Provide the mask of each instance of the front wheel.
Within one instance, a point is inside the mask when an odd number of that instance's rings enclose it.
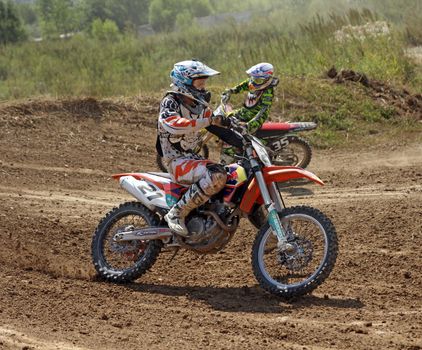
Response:
[[[112,238],[118,233],[153,226],[158,226],[159,220],[148,209],[138,202],[127,202],[109,212],[100,222],[94,233],[91,247],[93,263],[97,272],[100,277],[111,282],[120,283],[130,282],[138,278],[148,270],[155,262],[161,250],[162,242],[158,240],[148,241],[143,241],[137,240],[122,242],[117,242]]]
[[[288,145],[278,150],[273,150],[274,153],[272,161],[274,165],[287,166],[296,166],[305,169],[309,164],[311,160],[312,156],[312,150],[309,142],[302,138],[295,136],[287,136]]]
[[[252,263],[255,276],[261,287],[273,294],[287,298],[299,296],[309,293],[319,286],[328,277],[334,266],[337,257],[338,247],[336,231],[329,218],[315,208],[304,206],[297,206],[284,209],[279,213],[283,228],[288,238],[288,242],[295,247],[293,251],[286,252],[279,249],[277,245],[278,241],[268,223],[264,225],[258,233],[252,248]]]

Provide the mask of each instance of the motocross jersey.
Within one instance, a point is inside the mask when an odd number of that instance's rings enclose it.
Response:
[[[201,140],[201,135],[200,130],[210,125],[212,112],[209,108],[201,105],[195,107],[195,114],[181,102],[181,97],[176,93],[168,92],[161,102],[158,123],[158,131],[157,150],[162,154],[163,162],[167,168],[170,162],[177,158],[202,159],[199,155],[195,153],[195,149],[197,149]]]
[[[261,127],[262,125],[268,118],[274,95],[274,88],[278,83],[278,79],[274,78],[272,83],[265,89],[256,91],[250,91],[248,87],[249,81],[248,79],[242,82],[233,88],[230,89],[230,92],[236,94],[241,92],[248,91],[243,107],[232,112],[229,115],[247,123],[249,132],[253,133]]]

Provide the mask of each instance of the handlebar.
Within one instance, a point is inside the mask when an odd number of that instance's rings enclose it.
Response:
[[[228,94],[224,94],[224,92],[221,96],[221,104],[225,104],[223,105],[227,104],[227,103],[230,99],[230,95]]]
[[[231,125],[230,129],[240,136],[245,144],[245,137],[247,135],[247,131],[240,121],[234,117],[230,117]],[[226,111],[227,107],[227,103],[229,99],[229,95],[227,99],[226,97],[228,96],[223,94],[222,93],[220,101],[220,105],[217,109],[217,110],[221,107],[224,113],[224,116],[228,116]]]

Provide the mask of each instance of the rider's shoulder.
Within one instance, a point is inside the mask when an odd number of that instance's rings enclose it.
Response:
[[[161,108],[168,108],[175,109],[179,108],[180,104],[180,102],[176,94],[170,91],[166,93],[162,99],[160,104],[161,106]]]
[[[270,85],[270,87],[276,87],[279,83],[279,78],[275,77],[274,77]]]

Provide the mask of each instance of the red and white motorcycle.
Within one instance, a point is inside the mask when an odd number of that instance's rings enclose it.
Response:
[[[225,188],[206,203],[190,213],[186,219],[186,224],[190,234],[187,238],[179,236],[168,228],[164,216],[188,187],[174,182],[169,174],[153,172],[116,174],[112,177],[119,181],[122,187],[137,200],[124,203],[113,209],[102,218],[94,234],[92,242],[92,259],[98,275],[108,281],[119,283],[130,282],[138,278],[151,268],[162,251],[186,249],[202,254],[216,253],[225,247],[234,236],[242,218],[248,218],[258,230],[252,248],[252,269],[259,284],[270,293],[287,298],[311,292],[327,278],[335,264],[338,246],[335,228],[329,218],[317,209],[307,206],[286,207],[276,184],[294,179],[304,178],[322,185],[322,181],[313,173],[297,167],[272,165],[265,146],[255,136],[236,134],[243,139],[243,154],[237,163],[226,165],[228,179]],[[241,234],[234,239],[243,239]]]

